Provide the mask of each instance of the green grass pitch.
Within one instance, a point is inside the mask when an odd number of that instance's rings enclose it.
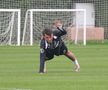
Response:
[[[42,75],[41,76],[38,72],[39,66],[39,46],[31,46],[33,47],[27,46],[16,47],[14,46],[0,46],[0,90],[108,90],[108,45],[103,44],[105,45],[100,44],[102,45],[91,45],[83,46],[77,45],[79,46],[72,45],[68,46],[71,51],[76,55],[81,67],[81,69],[79,73],[74,72],[73,70],[74,66],[69,59],[64,56],[55,57],[54,59],[48,62],[47,63],[47,73]]]

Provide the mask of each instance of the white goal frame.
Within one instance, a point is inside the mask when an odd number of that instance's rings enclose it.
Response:
[[[30,13],[30,44],[32,47],[33,43],[33,12],[69,12],[73,11],[71,12],[76,11],[80,11],[84,12],[84,20],[83,24],[84,22],[83,29],[84,27],[83,32],[83,45],[86,45],[86,9],[31,9],[27,10],[25,18],[25,23],[23,32],[22,45],[24,45],[24,38],[26,30],[26,25],[28,16],[27,18],[27,15],[29,11]],[[75,40],[75,44],[77,44],[78,30],[77,26],[79,25],[76,25],[76,33],[75,37],[76,35]]]
[[[21,10],[19,9],[0,9],[0,12],[17,12],[18,14],[18,18],[17,25],[18,23],[17,28],[17,44],[15,45],[20,46],[20,30],[21,18]],[[10,44],[11,46],[11,36],[12,34],[10,34],[9,46]],[[12,33],[12,29],[11,32]]]

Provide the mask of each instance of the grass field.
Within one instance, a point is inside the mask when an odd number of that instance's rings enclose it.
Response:
[[[56,57],[51,61],[47,62],[47,73],[43,75],[41,75],[38,73],[39,65],[39,47],[37,46],[30,47],[28,46],[16,47],[12,46],[1,46],[0,49],[0,90],[108,90],[108,45],[104,45],[100,44],[102,45],[88,45],[84,47],[85,46],[78,46],[70,45],[69,48],[70,50],[74,52],[74,53],[77,57],[81,67],[81,69],[79,73],[77,73],[73,71],[73,67],[74,67],[70,60],[63,56],[57,57]]]

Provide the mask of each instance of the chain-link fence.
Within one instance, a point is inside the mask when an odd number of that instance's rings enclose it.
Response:
[[[21,8],[21,21],[22,19],[21,24],[21,31],[23,32],[24,25],[25,15],[26,11],[29,9],[73,9],[75,8],[75,4],[78,3],[92,3],[94,6],[95,13],[94,13],[95,18],[94,21],[95,19],[94,23],[95,27],[103,27],[104,29],[104,39],[108,39],[108,0],[0,0],[0,8],[13,9],[17,9]]]

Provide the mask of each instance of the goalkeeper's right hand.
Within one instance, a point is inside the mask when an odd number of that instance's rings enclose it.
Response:
[[[53,24],[54,24],[55,27],[61,29],[62,28],[62,24],[60,20],[55,20]]]

